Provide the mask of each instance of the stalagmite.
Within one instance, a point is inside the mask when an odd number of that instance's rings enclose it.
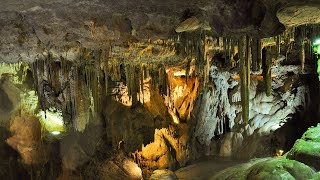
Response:
[[[247,36],[242,36],[239,43],[240,62],[240,66],[241,86],[241,96],[242,110],[242,114],[243,122],[246,123],[248,122],[249,116],[249,99],[250,79],[250,71],[249,52],[249,41]]]
[[[267,48],[268,47],[264,47],[262,51],[262,62],[263,74],[265,87],[266,95],[269,96],[271,95],[271,91],[272,89],[271,85],[272,81],[271,76],[271,70],[272,58],[270,53]]]

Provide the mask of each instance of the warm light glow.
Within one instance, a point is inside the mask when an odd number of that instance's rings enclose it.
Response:
[[[15,84],[20,84],[23,82],[19,81],[19,76],[18,78],[17,73],[21,65],[21,63],[7,64],[9,63],[0,63],[0,78],[1,78],[3,74],[9,74],[14,78],[12,79]]]
[[[317,38],[313,44],[315,46],[316,46],[320,45],[320,37],[318,40]]]
[[[52,133],[51,131],[51,134],[56,135],[60,135],[61,132],[57,131],[53,131]]]
[[[276,153],[277,156],[279,157],[283,155],[284,151],[280,149],[278,149]]]
[[[38,101],[38,97],[35,91],[26,91],[21,94],[21,106],[24,111],[27,111],[32,113],[37,109]]]
[[[63,119],[62,114],[62,112],[53,108],[51,108],[45,111],[40,111],[38,114],[39,119],[41,123],[45,128],[48,131],[55,135],[57,135],[57,132],[65,132]]]
[[[180,120],[178,116],[169,108],[168,111],[172,118],[174,123],[177,124],[181,123],[180,122]]]
[[[263,79],[263,76],[262,75],[258,75],[252,74],[250,75],[251,79],[263,80],[261,79]],[[230,77],[235,80],[240,80],[241,79],[239,75],[234,75]],[[278,77],[276,75],[272,75],[271,78],[273,78]]]
[[[128,173],[132,179],[142,179],[142,171],[140,167],[135,163],[131,160],[125,160],[123,164],[123,167]]]

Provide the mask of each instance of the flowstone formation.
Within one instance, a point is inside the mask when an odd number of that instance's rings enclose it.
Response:
[[[244,123],[241,113],[242,109],[239,81],[233,78],[238,75],[227,72],[219,72],[218,68],[214,66],[211,69],[211,78],[213,87],[206,88],[203,95],[198,99],[199,105],[197,108],[198,118],[194,136],[201,144],[207,147],[207,153],[218,154],[225,156],[241,156],[244,143],[249,148],[244,148],[243,155],[249,157],[258,150],[258,145],[250,145],[244,140],[251,136],[257,138],[268,135],[283,126],[286,122],[291,120],[292,116],[298,112],[303,112],[309,106],[307,102],[310,102],[309,91],[303,84],[298,85],[299,79],[298,71],[299,67],[295,66],[278,66],[274,67],[273,75],[274,75],[272,86],[273,90],[272,96],[267,96],[265,92],[261,91],[263,84],[261,77],[252,75],[252,81],[250,87],[250,95],[249,100],[250,114],[248,124]],[[222,136],[221,144],[217,146],[218,141],[213,138]]]

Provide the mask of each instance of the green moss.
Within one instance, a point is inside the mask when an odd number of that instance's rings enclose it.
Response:
[[[297,161],[287,159],[283,157],[277,158],[270,158],[260,159],[236,166],[222,171],[215,176],[210,179],[213,180],[228,179],[247,180],[284,180],[307,179],[313,179],[315,172],[311,168],[304,164]]]
[[[303,134],[302,139],[308,141],[320,142],[320,127],[315,127],[317,128],[310,128]]]
[[[320,157],[320,127],[318,124],[318,127],[309,128],[304,134],[301,139],[298,139],[295,143],[292,149],[288,152],[287,157],[287,158],[297,160],[317,169],[320,169],[320,163],[319,165]]]
[[[312,177],[314,173],[314,171],[309,167],[297,161],[285,159],[286,158],[280,157],[282,158],[274,158],[270,160],[263,162],[259,163],[251,168],[250,167],[249,172],[247,178],[248,179],[256,180],[261,179],[266,180],[271,179],[275,180],[277,179],[282,180],[287,179],[285,180],[304,179],[308,179]]]
[[[295,153],[302,153],[314,156],[319,156],[320,158],[320,142],[307,141],[300,139],[298,140],[297,140],[294,146],[291,151],[290,151],[288,155],[293,155],[293,157]]]
[[[319,172],[315,174],[314,175],[311,179],[312,180],[319,180],[320,178],[320,172]]]

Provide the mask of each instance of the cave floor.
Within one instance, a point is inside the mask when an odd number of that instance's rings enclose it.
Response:
[[[214,156],[210,156],[197,162],[195,162],[190,165],[183,168],[179,169],[175,172],[179,180],[206,180],[218,173],[220,171],[227,168],[246,162],[246,161],[242,160],[238,160],[227,158],[223,158]]]

